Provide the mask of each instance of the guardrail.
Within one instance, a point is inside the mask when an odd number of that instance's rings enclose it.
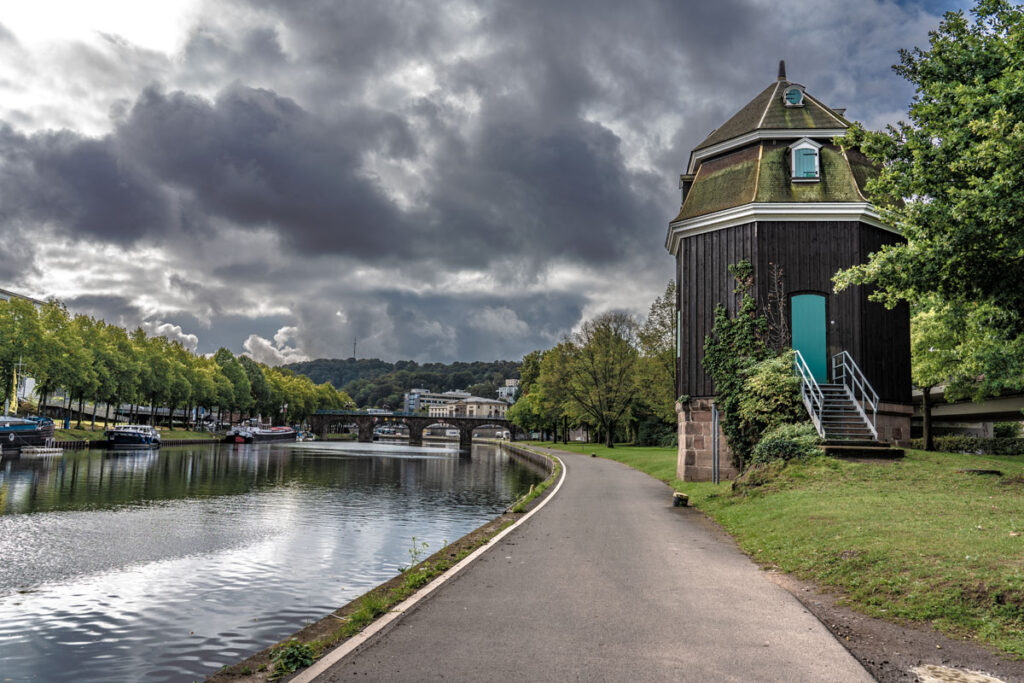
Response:
[[[847,393],[871,431],[875,440],[878,440],[877,423],[877,409],[879,397],[862,372],[859,367],[847,351],[842,351],[832,357],[832,370],[833,382],[842,384],[846,389]],[[869,407],[871,411],[870,420],[866,412]]]
[[[822,419],[824,404],[824,395],[805,360],[799,350],[794,350],[794,366],[801,378],[801,396],[804,404],[819,435],[824,438],[825,434]]]

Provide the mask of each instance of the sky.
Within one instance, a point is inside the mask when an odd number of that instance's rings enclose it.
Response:
[[[451,2],[371,0],[165,0],[153,4],[130,0],[0,0],[0,275],[0,287],[40,298],[57,297],[73,311],[178,340],[199,354],[225,347],[271,365],[322,357],[369,357],[431,361],[518,359],[531,350],[551,347],[583,321],[610,309],[643,316],[673,274],[673,261],[663,246],[668,222],[679,209],[678,179],[691,149],[775,79],[779,59],[786,60],[789,79],[873,130],[904,117],[913,89],[891,70],[901,48],[923,47],[945,11],[967,8],[968,2],[897,2],[892,0],[538,1]]]

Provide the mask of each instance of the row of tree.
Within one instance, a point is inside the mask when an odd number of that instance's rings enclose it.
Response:
[[[0,390],[5,398],[12,396],[15,372],[34,377],[41,407],[58,390],[65,391],[69,409],[75,400],[79,405],[79,423],[84,401],[116,406],[129,405],[137,416],[139,406],[149,406],[150,420],[158,408],[168,408],[168,415],[184,407],[190,415],[194,407],[221,414],[261,415],[277,422],[300,422],[318,409],[355,407],[351,398],[328,383],[316,385],[309,378],[282,368],[272,368],[221,348],[211,357],[191,353],[179,343],[160,336],[149,336],[139,327],[132,332],[85,315],[71,315],[60,302],[50,301],[38,306],[28,300],[16,298],[0,302]]]
[[[559,434],[566,441],[570,429],[582,427],[612,448],[616,439],[627,435],[639,443],[674,443],[676,418],[674,406],[675,338],[675,282],[670,280],[663,295],[655,300],[646,319],[641,323],[624,312],[609,312],[583,323],[579,330],[551,349],[531,352],[524,357],[520,378],[520,397],[508,412],[509,419],[525,430]]]

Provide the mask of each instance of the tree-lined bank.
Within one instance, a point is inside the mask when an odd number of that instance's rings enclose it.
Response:
[[[314,384],[311,379],[284,368],[272,368],[221,348],[211,358],[190,352],[178,342],[146,334],[142,327],[130,331],[83,314],[71,315],[61,303],[52,300],[38,307],[27,299],[0,300],[0,390],[5,397],[12,396],[16,373],[34,377],[39,406],[44,406],[58,389],[66,394],[66,412],[77,402],[80,426],[84,402],[107,404],[107,414],[98,417],[111,420],[110,406],[128,405],[131,417],[139,419],[139,407],[147,407],[146,419],[154,420],[158,408],[167,409],[167,421],[180,408],[190,415],[196,407],[221,418],[226,415],[261,415],[276,422],[300,422],[317,410],[355,407],[351,398],[328,383]],[[30,404],[23,408],[32,412],[38,407]]]

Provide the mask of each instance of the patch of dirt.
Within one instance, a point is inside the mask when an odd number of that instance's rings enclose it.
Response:
[[[1024,661],[1011,660],[973,641],[951,638],[930,627],[901,625],[860,614],[839,603],[838,596],[822,591],[815,585],[769,569],[768,577],[796,597],[879,682],[886,683],[928,681],[913,669],[923,672],[931,665],[984,673],[1002,681],[1024,681]]]

